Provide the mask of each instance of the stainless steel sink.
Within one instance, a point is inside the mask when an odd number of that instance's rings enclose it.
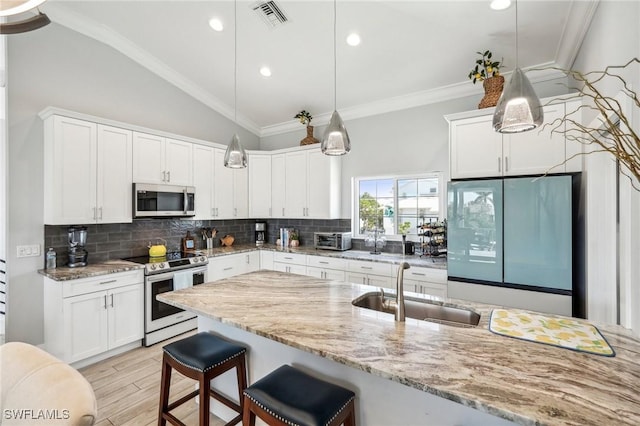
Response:
[[[405,296],[405,315],[410,318],[434,322],[461,327],[476,327],[480,319],[480,315],[473,311],[467,309],[443,305],[421,299]],[[352,304],[357,307],[393,314],[395,313],[395,294],[391,293],[383,293],[378,291],[367,293],[353,300]]]

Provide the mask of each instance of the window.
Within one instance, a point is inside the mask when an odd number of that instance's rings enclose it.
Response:
[[[436,221],[442,217],[443,209],[442,185],[443,181],[441,173],[433,173],[415,176],[384,177],[358,178],[354,179],[354,219],[352,225],[354,236],[363,238],[368,234],[377,230],[379,234],[389,236],[400,235],[403,229],[407,229],[406,234],[411,235],[417,235],[417,226],[426,223]]]

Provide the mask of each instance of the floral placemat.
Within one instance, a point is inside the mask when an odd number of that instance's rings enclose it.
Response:
[[[568,318],[560,318],[531,313],[517,310],[494,309],[491,314],[489,329],[493,333],[524,340],[556,346],[573,350],[611,357],[616,356],[614,351],[596,327],[590,324]]]

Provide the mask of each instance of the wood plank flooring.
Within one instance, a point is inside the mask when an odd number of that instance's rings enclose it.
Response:
[[[139,348],[86,367],[79,370],[92,386],[97,399],[98,415],[96,426],[149,426],[157,424],[161,371],[162,347],[172,341],[181,339],[195,333],[190,332],[146,348]],[[173,371],[172,375],[170,403],[196,389],[195,382]],[[194,399],[171,411],[187,425],[198,425],[198,407]],[[222,426],[225,422],[211,414],[210,419],[210,426]]]

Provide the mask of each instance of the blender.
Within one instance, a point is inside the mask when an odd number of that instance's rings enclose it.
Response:
[[[79,267],[87,265],[87,261],[88,253],[85,248],[86,244],[87,228],[83,226],[74,226],[68,228],[68,242],[69,246],[68,257],[68,267]]]

